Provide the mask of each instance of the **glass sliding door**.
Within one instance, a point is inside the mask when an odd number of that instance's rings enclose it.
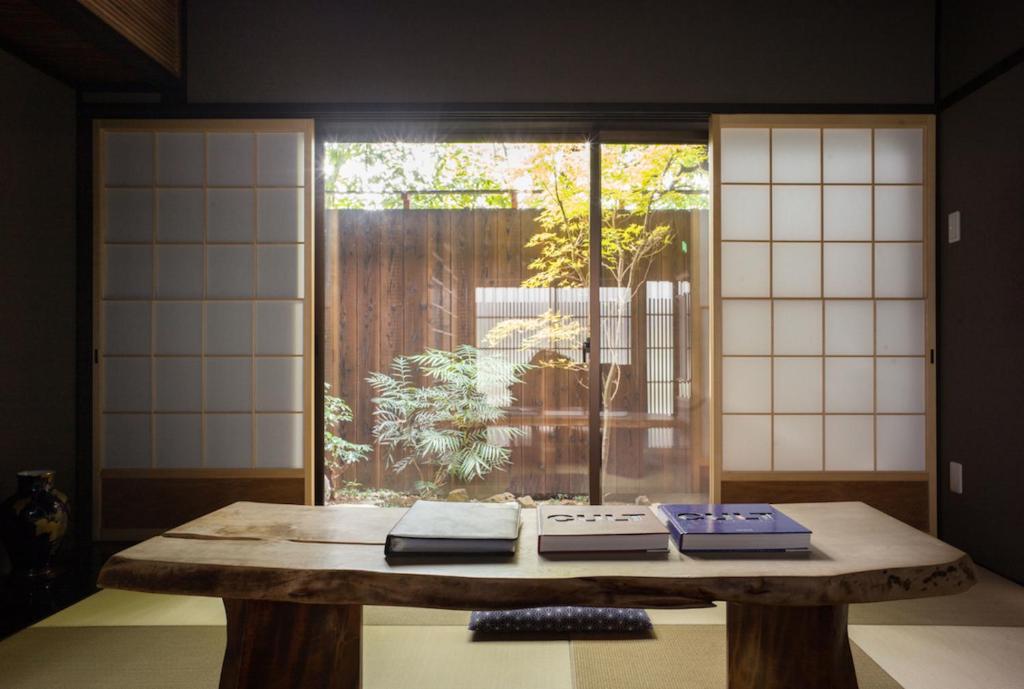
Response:
[[[417,499],[484,499],[507,492],[522,498],[588,501],[589,439],[586,343],[589,330],[589,151],[586,143],[442,143],[438,144],[326,142],[325,147],[325,386],[325,502],[368,502],[383,505],[408,504]]]
[[[604,502],[706,501],[709,481],[707,441],[707,324],[708,158],[706,145],[678,144],[601,144],[601,154],[600,403],[602,495]]]

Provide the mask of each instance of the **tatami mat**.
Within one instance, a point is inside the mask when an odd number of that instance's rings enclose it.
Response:
[[[225,628],[218,626],[168,626],[36,627],[24,631],[0,643],[0,685],[6,689],[107,689],[127,686],[133,689],[203,689],[217,686],[225,644]],[[366,626],[363,636],[363,689],[573,689],[570,648],[568,641],[497,641],[471,644],[469,631],[453,626]]]
[[[725,631],[722,625],[657,626],[652,639],[605,641],[493,641],[473,643],[467,630],[453,626],[377,626],[364,628],[364,689],[599,689],[725,689]],[[97,689],[120,686],[142,689],[200,689],[216,686],[225,642],[223,626],[169,626],[35,627],[0,643],[0,667],[4,668],[2,684],[7,689]],[[899,685],[855,645],[854,657],[861,689],[901,689]]]
[[[726,689],[727,682],[725,626],[719,625],[678,625],[656,627],[654,638],[622,641],[575,641],[571,644],[576,689],[621,689],[625,688],[664,689]],[[900,685],[863,651],[852,643],[854,662],[860,689],[900,689]]]

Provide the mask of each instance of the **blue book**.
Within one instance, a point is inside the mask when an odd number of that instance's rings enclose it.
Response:
[[[811,531],[768,504],[661,504],[660,509],[675,543],[680,551],[774,551],[809,550]]]

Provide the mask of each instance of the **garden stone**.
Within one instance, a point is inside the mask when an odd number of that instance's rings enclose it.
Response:
[[[449,492],[447,496],[447,501],[454,502],[467,502],[469,498],[466,488],[458,488]]]

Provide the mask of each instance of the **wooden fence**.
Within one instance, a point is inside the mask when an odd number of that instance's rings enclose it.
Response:
[[[420,353],[426,348],[450,349],[462,342],[480,346],[479,337],[496,316],[523,317],[522,305],[501,300],[523,294],[524,290],[488,291],[479,288],[520,288],[538,251],[524,246],[538,228],[535,210],[480,209],[476,210],[326,210],[325,341],[325,377],[333,392],[351,404],[354,420],[340,431],[350,441],[373,444],[373,391],[365,380],[370,371],[388,371],[394,356]],[[627,364],[622,366],[622,384],[611,406],[611,442],[604,482],[605,495],[674,495],[707,491],[707,460],[702,433],[704,360],[697,260],[698,212],[666,211],[653,220],[674,227],[674,242],[654,259],[646,279],[651,287],[640,291],[629,305]],[[510,420],[527,434],[513,443],[511,465],[467,486],[473,495],[484,496],[503,491],[540,496],[587,493],[587,395],[583,374],[539,367],[528,371],[522,384],[514,386]],[[412,470],[396,475],[376,448],[369,459],[348,469],[345,477],[367,486],[409,490],[419,477]]]

